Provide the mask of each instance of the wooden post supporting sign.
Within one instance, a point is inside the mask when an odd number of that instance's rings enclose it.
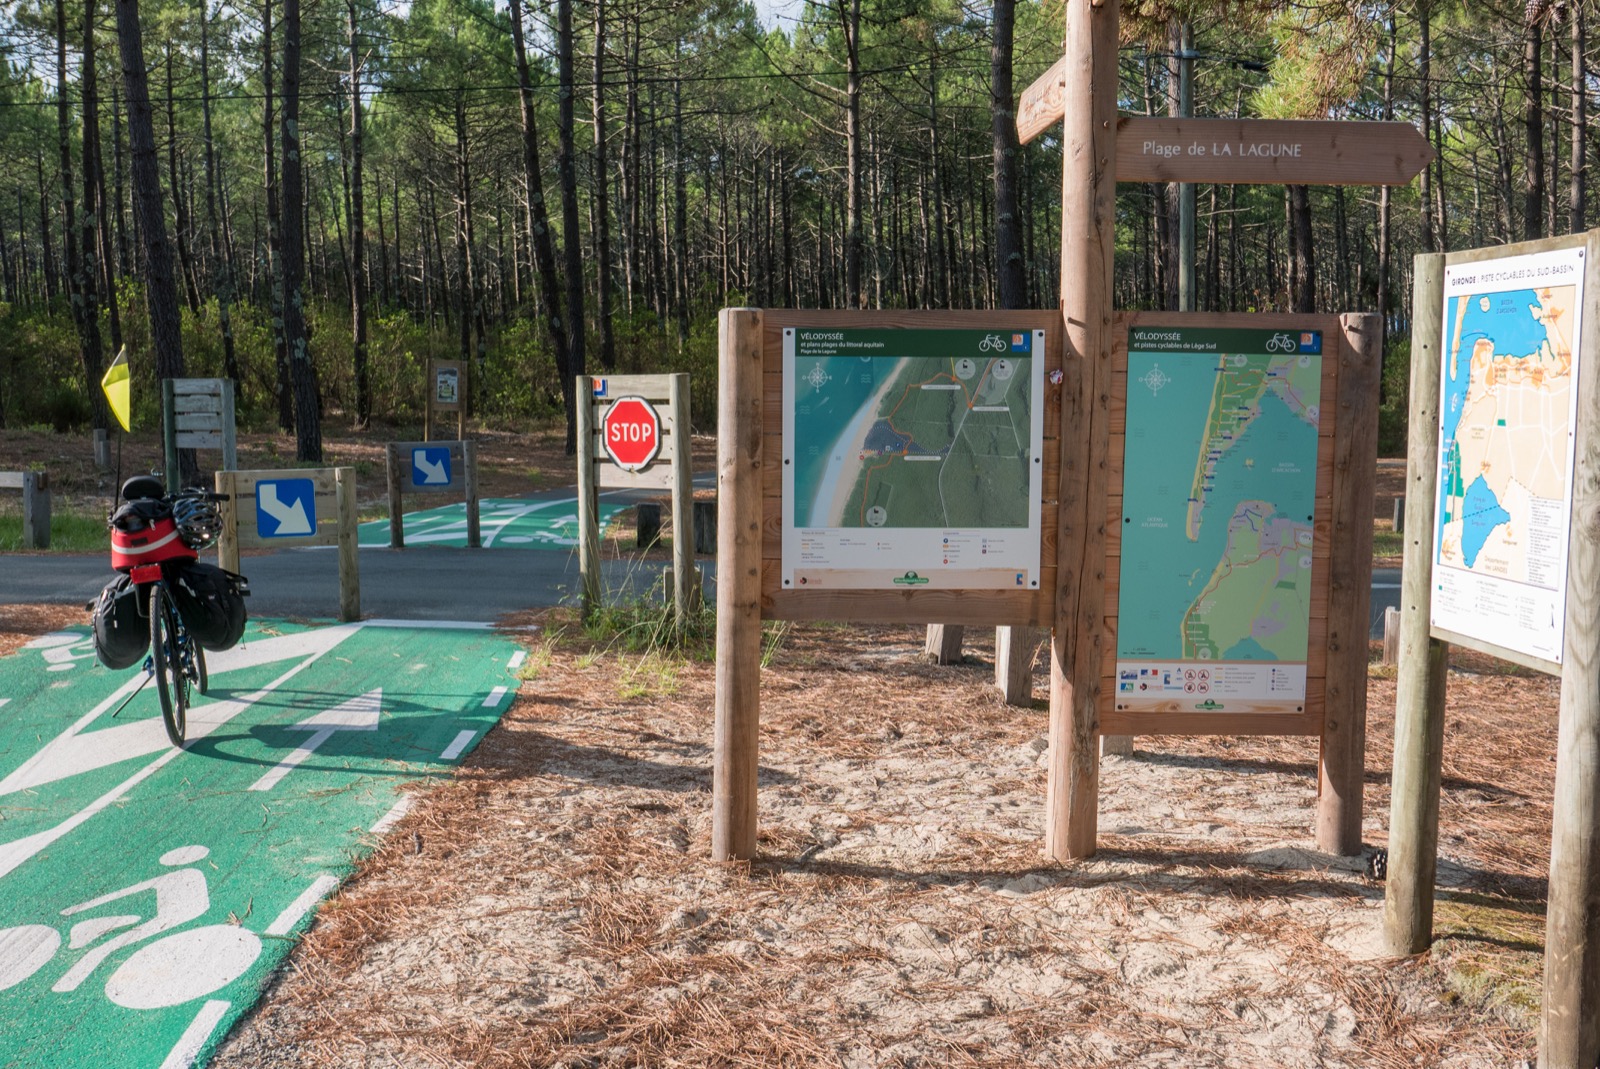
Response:
[[[303,546],[338,546],[339,591],[339,618],[347,623],[361,618],[360,601],[356,476],[353,467],[216,472],[215,491],[228,497],[221,509],[224,524],[217,545],[219,566],[239,572],[242,549],[276,549]]]

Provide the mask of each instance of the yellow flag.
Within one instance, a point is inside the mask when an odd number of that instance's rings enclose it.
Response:
[[[131,430],[130,421],[130,375],[125,345],[118,353],[102,379],[102,388],[106,396],[110,410],[125,432]]]

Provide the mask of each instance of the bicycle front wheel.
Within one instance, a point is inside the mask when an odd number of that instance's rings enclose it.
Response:
[[[149,597],[149,617],[151,636],[150,653],[165,730],[172,745],[181,747],[185,739],[188,686],[180,648],[176,606],[163,583],[158,582],[151,585]]]

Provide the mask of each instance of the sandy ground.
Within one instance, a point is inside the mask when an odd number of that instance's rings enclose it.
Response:
[[[1001,704],[985,635],[973,635],[966,663],[943,669],[922,664],[920,630],[796,626],[782,632],[764,675],[760,859],[718,867],[709,856],[712,677],[710,665],[595,651],[564,633],[534,638],[519,700],[454,781],[431,792],[333,900],[255,1015],[239,1027],[213,1065],[230,1069],[313,1066],[1229,1066],[1518,1066],[1531,1056],[1552,764],[1554,684],[1466,665],[1451,680],[1453,713],[1446,769],[1438,947],[1419,960],[1384,960],[1378,944],[1383,885],[1364,876],[1362,859],[1325,856],[1313,848],[1316,740],[1140,738],[1136,755],[1102,764],[1099,854],[1083,864],[1052,865],[1041,854],[1046,712]],[[1385,840],[1392,683],[1374,670],[1366,839]],[[1524,758],[1525,776],[1497,774],[1509,753]]]

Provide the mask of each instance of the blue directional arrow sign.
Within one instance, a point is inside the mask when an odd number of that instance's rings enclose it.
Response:
[[[257,536],[264,538],[307,536],[316,532],[315,491],[313,480],[308,477],[260,481],[256,485]]]
[[[448,486],[452,480],[452,472],[450,450],[448,446],[442,447],[419,447],[412,450],[412,483],[417,486]]]

